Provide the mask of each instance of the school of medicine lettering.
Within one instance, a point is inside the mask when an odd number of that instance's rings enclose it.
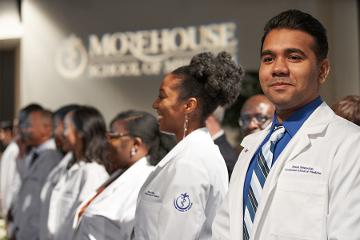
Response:
[[[207,51],[217,52],[224,51],[228,51],[235,59],[236,57],[238,43],[235,35],[236,31],[236,27],[235,23],[220,23],[200,26],[180,27],[169,29],[139,31],[133,32],[127,32],[107,33],[100,36],[93,34],[88,37],[88,47],[81,46],[82,40],[73,35],[66,40],[57,57],[57,70],[64,78],[77,78],[85,73],[89,77],[99,78],[127,76],[160,75],[171,71],[179,66],[188,64],[192,56],[200,52]]]

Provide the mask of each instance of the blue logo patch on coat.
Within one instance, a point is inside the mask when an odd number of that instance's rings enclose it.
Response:
[[[183,193],[174,200],[174,205],[177,210],[183,212],[190,210],[192,206],[192,201],[191,203],[190,197],[187,193]]]

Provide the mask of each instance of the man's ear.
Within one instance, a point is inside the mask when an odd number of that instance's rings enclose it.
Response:
[[[45,123],[44,122],[43,129],[43,134],[47,136],[45,137],[51,137],[53,134],[53,128],[51,124]]]
[[[185,110],[184,108],[186,114],[188,114],[194,112],[198,107],[199,103],[197,99],[193,97],[192,97],[188,99],[187,99],[184,106]]]
[[[323,84],[325,82],[330,71],[330,62],[328,58],[327,58],[323,60],[322,60],[320,64],[319,82],[321,84]]]

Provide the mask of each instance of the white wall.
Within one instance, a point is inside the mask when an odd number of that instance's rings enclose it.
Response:
[[[22,36],[22,26],[20,21],[20,17],[16,2],[15,0],[1,0],[0,3],[0,40],[12,39],[16,39]]]
[[[337,1],[333,0],[329,13],[331,17],[329,21],[330,30],[329,28],[330,50],[330,57],[332,64],[331,78],[333,91],[327,95],[329,100],[336,101],[342,98],[346,95],[353,94],[360,95],[360,78],[359,74],[360,64],[359,48],[360,44],[359,33],[359,6],[357,6],[356,1],[344,0],[346,1]]]

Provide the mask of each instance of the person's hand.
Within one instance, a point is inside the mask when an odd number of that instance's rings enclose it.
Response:
[[[24,159],[25,154],[26,156],[27,151],[27,147],[28,147],[24,140],[20,135],[21,134],[17,134],[15,138],[15,141],[19,148],[19,152],[18,159]]]

